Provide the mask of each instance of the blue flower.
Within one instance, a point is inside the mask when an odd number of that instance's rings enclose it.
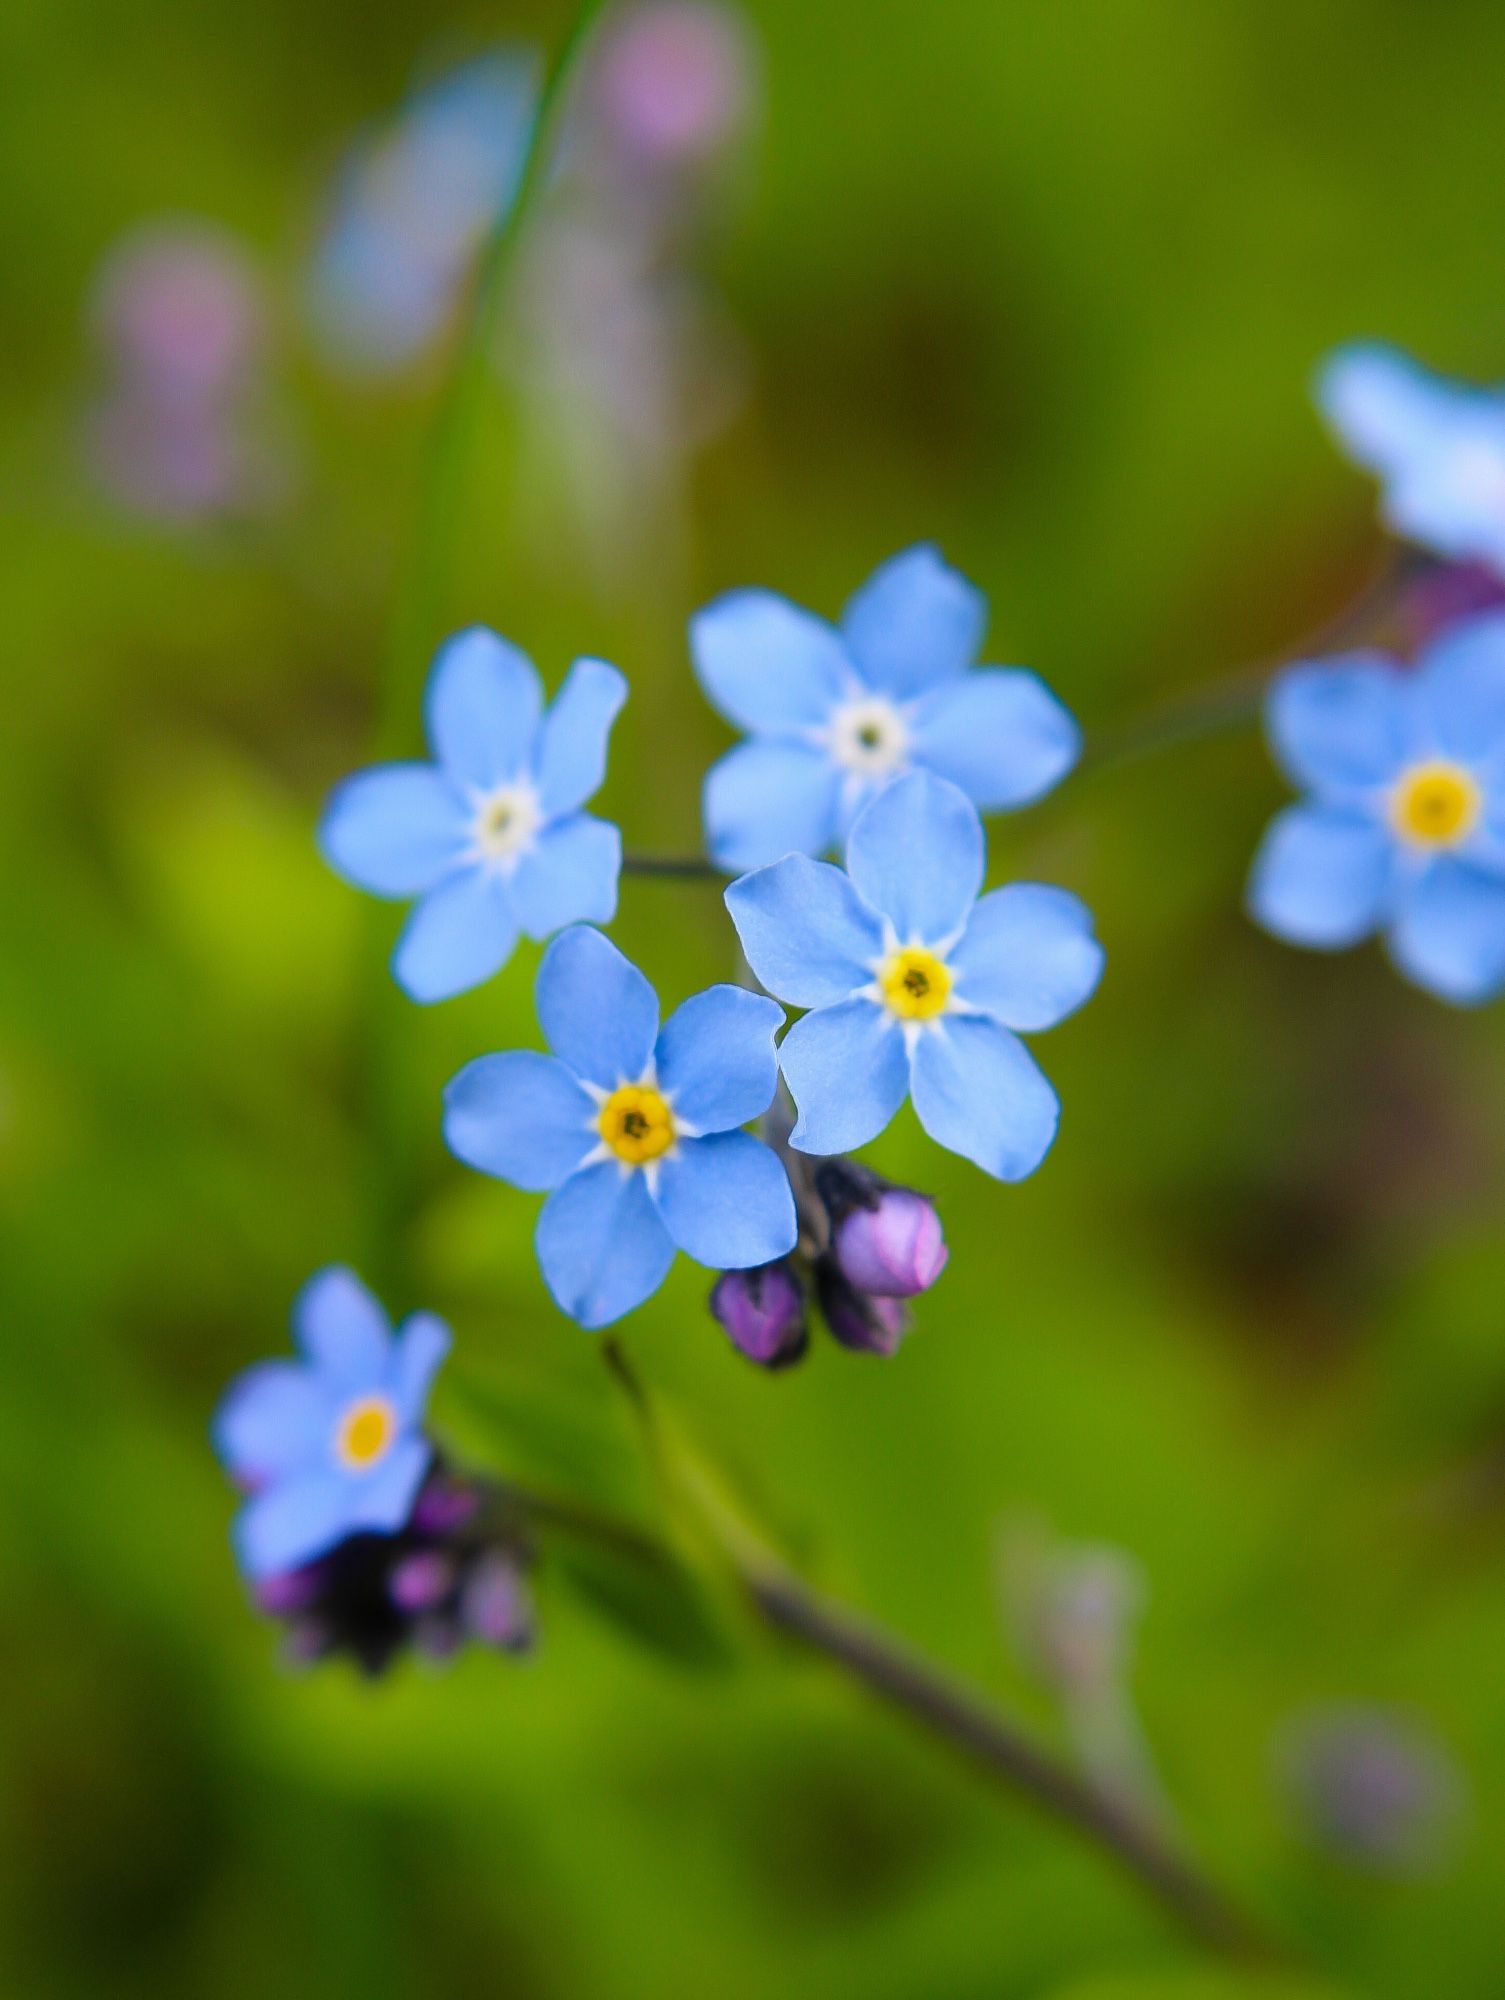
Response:
[[[535,1234],[545,1282],[562,1310],[590,1329],[605,1326],[644,1302],[662,1283],[677,1248],[711,1269],[746,1268],[771,1262],[794,1248],[797,1231],[792,1195],[782,1163],[765,1145],[739,1128],[768,1109],[778,1081],[773,1036],[785,1017],[775,1002],[738,987],[717,985],[687,1000],[660,1029],[657,997],[643,976],[598,932],[581,925],[556,938],[541,962],[536,991],[538,1015],[554,1055],[519,1050],[481,1058],[464,1068],[445,1091],[446,1142],[462,1161],[529,1191],[549,1191]]]
[[[1393,347],[1366,343],[1341,348],[1324,364],[1316,384],[1318,404],[1349,455],[1381,478],[1383,516],[1396,533],[1453,560],[1480,560],[1505,573],[1505,394],[1436,378]]]
[[[1278,677],[1267,700],[1266,723],[1275,755],[1287,774],[1309,796],[1274,819],[1255,861],[1248,894],[1252,913],[1265,927],[1294,944],[1336,951],[1383,930],[1391,956],[1405,977],[1459,1005],[1485,1001],[1505,987],[1505,614],[1489,614],[1448,627],[1411,670],[1372,652],[1294,666]]]
[[[451,997],[489,978],[507,961],[521,931],[538,940],[577,920],[608,921],[615,912],[622,849],[618,829],[579,810],[604,779],[607,734],[628,693],[623,675],[602,661],[577,660],[546,715],[538,674],[518,648],[479,625],[454,636],[437,653],[425,695],[426,726],[436,762],[387,764],[358,773],[335,788],[320,825],[320,847],[332,867],[358,886],[390,898],[420,897],[395,949],[393,974],[413,999],[425,1002]]]
[[[984,836],[976,810],[958,788],[924,771],[894,781],[859,814],[847,842],[847,871],[795,854],[732,883],[725,899],[754,974],[778,998],[810,1010],[789,1030],[780,1048],[780,1066],[801,1113],[791,1140],[800,1150],[828,1155],[850,1151],[877,1136],[910,1093],[921,1123],[932,1138],[1003,1180],[1021,1180],[1038,1166],[1056,1134],[1059,1102],[1016,1033],[1049,1028],[1089,998],[1103,966],[1088,910],[1060,889],[1020,883],[978,897],[984,874]]]
[[[846,606],[840,630],[769,591],[746,588],[723,596],[693,618],[690,638],[697,675],[715,707],[751,736],[714,765],[705,783],[704,810],[708,851],[729,870],[753,868],[792,852],[820,855],[840,843],[865,801],[907,768],[924,766],[959,786],[983,812],[1020,806],[1046,793],[1074,764],[1081,744],[1077,724],[1036,675],[1020,669],[972,668],[987,618],[984,597],[929,546],[920,544],[882,565]]]
[[[246,1371],[228,1391],[212,1424],[216,1449],[236,1480],[252,1494],[236,1521],[234,1534],[239,1562],[253,1580],[289,1570],[311,1561],[358,1531],[394,1533],[406,1523],[432,1454],[420,1427],[432,1377],[450,1347],[450,1334],[443,1322],[428,1312],[410,1315],[393,1338],[383,1308],[349,1270],[331,1266],[310,1279],[295,1303],[291,1320],[303,1360],[267,1362]]]

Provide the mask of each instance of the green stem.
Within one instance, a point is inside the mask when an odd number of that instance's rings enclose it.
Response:
[[[726,872],[710,860],[697,855],[652,855],[628,851],[622,858],[622,872],[629,875],[675,879],[684,879],[723,883],[729,879]]]

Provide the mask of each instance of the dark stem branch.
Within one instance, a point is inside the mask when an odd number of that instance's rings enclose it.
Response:
[[[725,871],[711,861],[701,856],[653,855],[628,851],[622,858],[622,871],[625,875],[724,882],[729,879]]]

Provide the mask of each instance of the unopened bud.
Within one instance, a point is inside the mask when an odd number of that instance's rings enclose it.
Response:
[[[710,1294],[710,1309],[736,1346],[749,1359],[770,1369],[785,1366],[799,1359],[806,1347],[803,1288],[789,1263],[783,1260],[751,1269],[724,1272]]]
[[[824,1255],[816,1263],[817,1292],[821,1311],[833,1336],[843,1345],[851,1349],[885,1355],[894,1354],[909,1327],[909,1311],[901,1299],[862,1291],[850,1282],[832,1255]]]

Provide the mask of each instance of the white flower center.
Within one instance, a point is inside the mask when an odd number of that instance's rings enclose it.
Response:
[[[865,776],[885,775],[896,771],[906,762],[910,735],[899,709],[885,697],[865,695],[835,708],[830,717],[828,740],[833,759],[845,770]]]
[[[531,848],[544,821],[544,815],[536,792],[526,782],[499,786],[477,798],[471,831],[476,850],[485,859],[506,869],[510,868]]]

